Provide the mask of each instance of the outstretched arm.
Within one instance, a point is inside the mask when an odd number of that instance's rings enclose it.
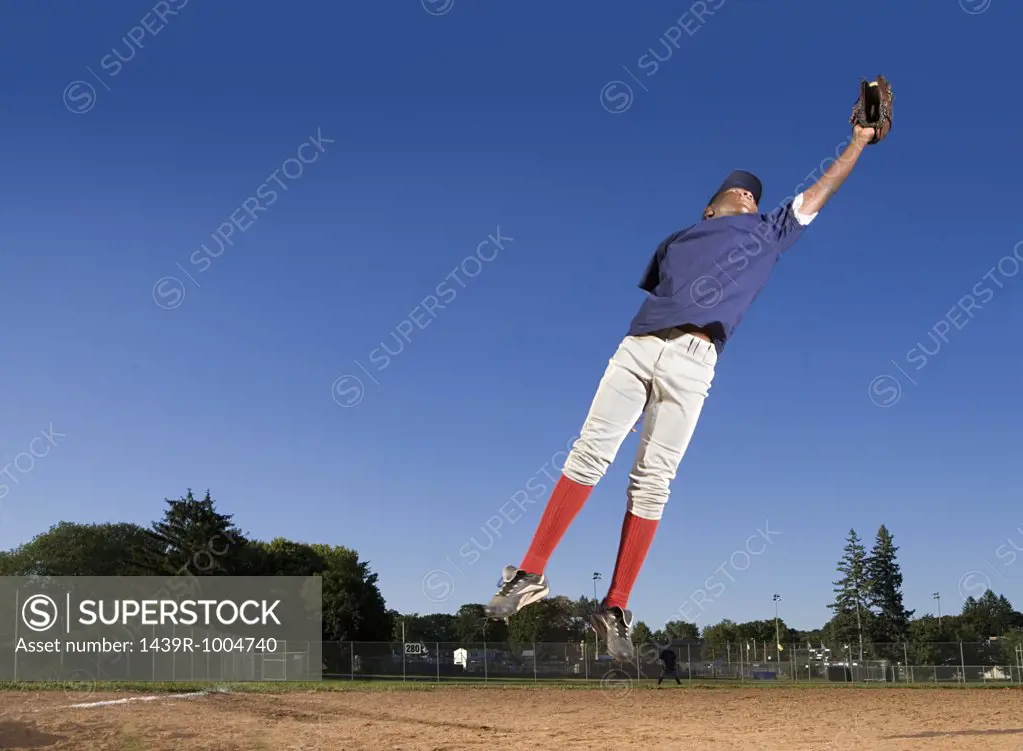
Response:
[[[863,151],[874,135],[874,129],[855,126],[853,140],[838,159],[832,163],[817,182],[803,193],[802,204],[799,208],[801,213],[807,215],[815,215],[837,191],[845,181],[855,166]]]

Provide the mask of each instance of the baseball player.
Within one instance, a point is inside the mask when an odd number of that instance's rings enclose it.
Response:
[[[677,657],[675,653],[669,645],[665,645],[659,656],[661,664],[661,669],[657,684],[660,687],[665,677],[670,676],[674,677],[678,685],[682,685],[678,674],[677,661]]]
[[[603,477],[631,429],[644,417],[627,491],[627,503],[614,572],[607,594],[590,620],[615,660],[633,660],[632,614],[627,608],[629,596],[651,545],[669,495],[669,489],[694,432],[724,346],[772,274],[781,255],[793,245],[850,174],[868,143],[874,143],[875,129],[854,124],[852,142],[816,183],[769,213],[760,213],[761,181],[750,172],[736,171],[728,176],[706,204],[701,221],[667,237],[656,250],[639,285],[648,295],[606,368],[580,432],[549,499],[527,553],[518,566],[505,566],[498,590],[486,608],[489,618],[506,618],[550,593],[545,572],[548,560],[596,484]]]

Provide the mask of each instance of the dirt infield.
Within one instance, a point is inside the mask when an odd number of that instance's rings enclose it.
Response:
[[[62,691],[0,693],[0,748],[99,751],[279,751],[441,751],[490,748],[511,751],[548,747],[566,751],[626,745],[650,751],[670,750],[916,751],[1023,748],[1023,692],[1015,690],[837,689],[702,689],[677,688],[622,690],[578,689],[502,689],[481,687],[410,691],[352,691],[267,694],[236,693],[176,699],[166,698],[84,708],[68,708],[71,703],[123,699],[127,694],[70,697]]]

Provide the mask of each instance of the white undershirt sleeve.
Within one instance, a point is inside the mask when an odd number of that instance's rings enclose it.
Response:
[[[808,226],[817,216],[818,212],[811,214],[805,214],[800,211],[804,198],[803,193],[801,193],[795,197],[792,206],[793,215],[801,226]]]

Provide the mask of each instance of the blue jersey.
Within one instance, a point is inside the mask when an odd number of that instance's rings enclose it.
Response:
[[[802,215],[798,210],[802,203],[802,195],[768,214],[746,214],[709,219],[675,233],[663,241],[655,252],[639,285],[649,296],[631,323],[629,335],[641,335],[668,328],[691,325],[706,329],[720,353],[756,297],[767,283],[782,253],[793,245],[816,215]]]

